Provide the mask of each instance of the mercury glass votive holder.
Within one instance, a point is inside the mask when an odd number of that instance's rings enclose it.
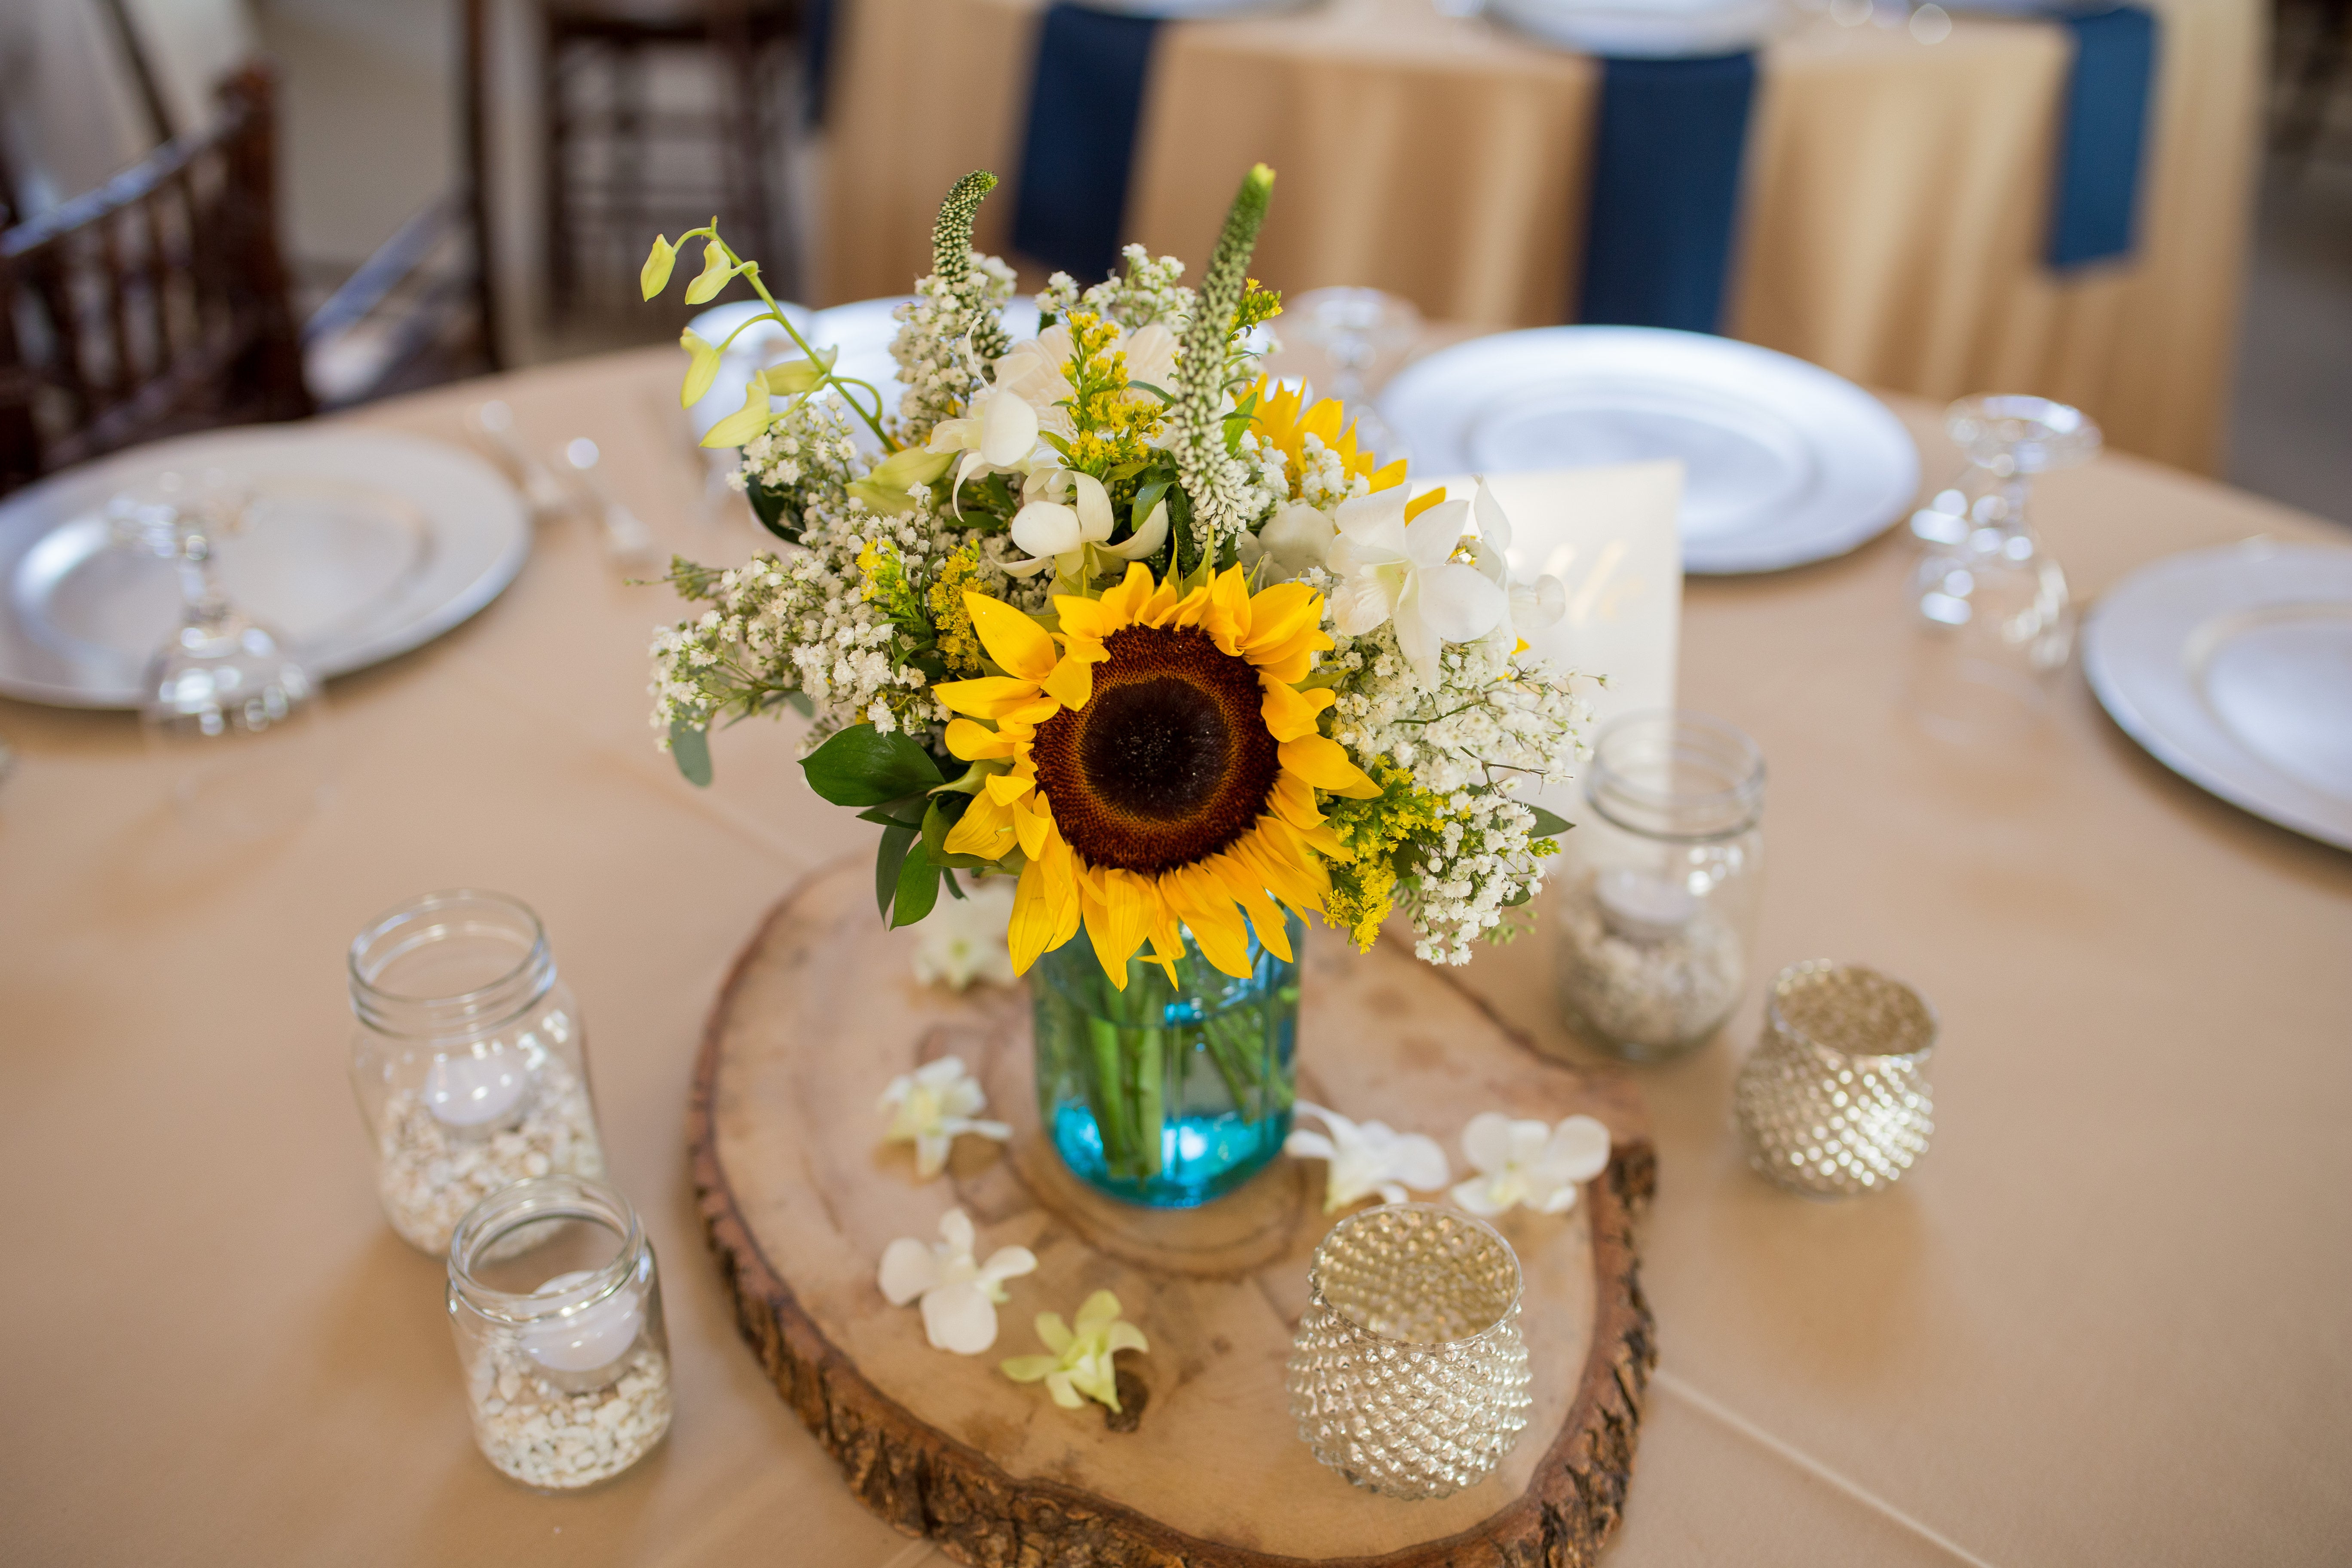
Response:
[[[1319,1245],[1310,1269],[1311,1300],[1298,1326],[1286,1372],[1292,1413],[1316,1458],[1359,1487],[1406,1500],[1443,1498],[1482,1479],[1510,1452],[1528,1421],[1531,1377],[1519,1321],[1521,1271],[1514,1251],[1493,1227],[1468,1215],[1430,1204],[1402,1204],[1371,1208],[1342,1219]]]
[[[1735,1090],[1736,1119],[1748,1163],[1758,1172],[1788,1190],[1823,1198],[1853,1196],[1885,1189],[1901,1179],[1926,1152],[1934,1131],[1931,1090],[1924,1070],[1937,1035],[1935,1013],[1912,988],[1867,968],[1816,959],[1781,970],[1769,991],[1763,1035],[1740,1072]]]

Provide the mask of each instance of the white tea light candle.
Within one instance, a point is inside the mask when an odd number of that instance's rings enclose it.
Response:
[[[628,1352],[644,1326],[644,1313],[635,1293],[625,1287],[604,1298],[530,1325],[522,1334],[523,1350],[540,1365],[553,1372],[581,1373],[614,1368]],[[593,1271],[582,1270],[555,1276],[532,1292],[541,1297],[558,1295],[589,1283],[596,1277]]]
[[[1610,930],[1632,942],[1656,942],[1673,937],[1687,926],[1698,911],[1699,901],[1684,884],[1635,868],[1620,867],[1604,869],[1596,879],[1595,895]]]
[[[517,1053],[499,1051],[488,1054],[452,1056],[437,1058],[427,1070],[423,1089],[424,1104],[436,1121],[447,1127],[466,1129],[491,1126],[510,1119],[528,1089],[528,1073]]]

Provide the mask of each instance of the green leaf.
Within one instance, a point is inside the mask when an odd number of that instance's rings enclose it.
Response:
[[[915,828],[893,826],[885,829],[878,847],[876,868],[876,890],[879,912],[887,920],[889,916],[894,898],[898,890],[903,866],[918,837]]]
[[[747,474],[746,496],[757,519],[768,531],[787,542],[798,543],[803,536],[799,511],[789,507],[787,496],[762,484],[756,476]]]
[[[839,731],[802,763],[812,789],[832,804],[859,807],[878,805],[925,791],[945,781],[935,763],[922,745],[902,733],[883,734],[869,724],[859,724]]]
[[[1528,805],[1535,819],[1531,837],[1550,837],[1570,830],[1573,825],[1564,818],[1532,803],[1521,803]]]
[[[682,721],[673,721],[669,732],[672,754],[681,774],[690,783],[699,787],[707,787],[713,780],[713,772],[706,728],[692,726]]]
[[[923,825],[924,796],[913,795],[857,812],[858,818],[882,825],[913,827],[919,831]]]
[[[890,919],[893,929],[916,923],[930,913],[938,900],[940,871],[918,846],[905,857],[900,868],[897,888],[896,909]]]

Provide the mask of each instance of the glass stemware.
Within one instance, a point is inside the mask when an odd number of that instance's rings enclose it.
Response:
[[[1326,393],[1347,405],[1356,430],[1359,446],[1375,452],[1383,461],[1410,455],[1371,406],[1370,398],[1400,366],[1419,334],[1423,318],[1409,300],[1370,288],[1331,287],[1309,290],[1286,300],[1277,324],[1288,337],[1320,350],[1333,370]]]
[[[1914,668],[1910,704],[1932,729],[1974,731],[2029,721],[2047,704],[2049,680],[2068,662],[2074,618],[2066,577],[2034,526],[2029,502],[2032,477],[2089,461],[2102,447],[2098,427],[2077,409],[2047,399],[2019,395],[1985,395],[1960,400],[1948,408],[1947,429],[1971,462],[1967,475],[1913,518],[1912,531],[1927,547],[1911,580],[1911,602],[1929,639]]]
[[[316,806],[328,781],[320,686],[276,634],[236,607],[225,595],[215,569],[219,540],[241,527],[252,497],[242,483],[217,471],[191,478],[169,471],[112,499],[106,511],[116,544],[174,563],[182,598],[181,623],[146,667],[141,714],[152,749],[170,762],[173,802],[194,826],[239,837],[259,836],[292,823]]]

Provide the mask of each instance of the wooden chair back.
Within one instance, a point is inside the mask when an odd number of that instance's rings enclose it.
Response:
[[[264,67],[244,68],[221,88],[224,111],[213,126],[174,140],[100,187],[0,234],[0,493],[68,465],[145,440],[214,426],[299,417],[312,412],[277,236],[271,80]]]

